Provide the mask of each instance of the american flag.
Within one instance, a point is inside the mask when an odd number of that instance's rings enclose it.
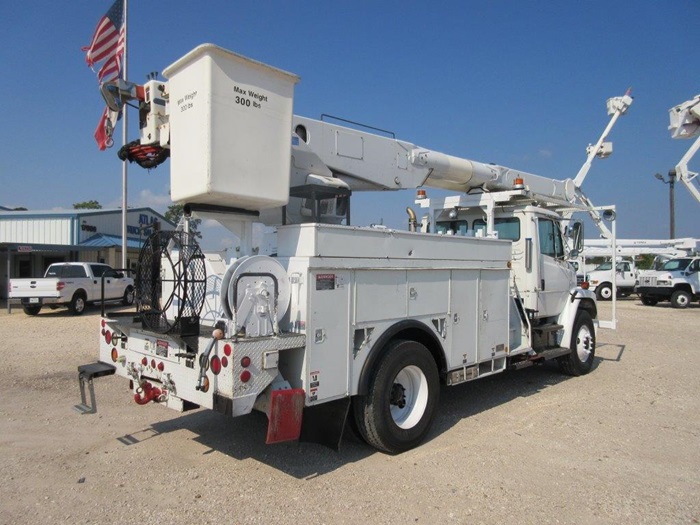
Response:
[[[124,23],[124,0],[115,0],[111,7],[98,23],[90,45],[81,49],[86,52],[86,63],[92,68],[99,66],[97,77],[99,84],[110,81],[121,77],[122,63],[125,48],[126,38]],[[118,113],[105,108],[95,133],[95,138],[98,144],[99,149],[103,150],[112,145],[111,135],[115,124],[119,117]]]

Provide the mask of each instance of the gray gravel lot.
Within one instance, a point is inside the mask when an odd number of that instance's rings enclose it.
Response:
[[[352,435],[347,436],[339,453],[311,443],[265,446],[266,417],[256,414],[234,419],[203,410],[179,414],[156,405],[136,406],[124,379],[113,377],[96,380],[99,413],[81,416],[71,409],[78,400],[77,365],[97,360],[99,311],[91,308],[83,317],[71,317],[65,310],[46,311],[35,317],[0,310],[0,495],[0,523],[263,523],[352,524],[455,523],[698,523],[700,516],[700,305],[677,311],[667,305],[648,307],[634,299],[618,302],[618,331],[600,330],[595,371],[581,378],[562,377],[554,367],[537,367],[443,389],[438,417],[426,444],[396,457],[375,452]]]

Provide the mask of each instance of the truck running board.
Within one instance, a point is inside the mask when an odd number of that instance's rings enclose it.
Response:
[[[528,358],[521,361],[515,362],[510,365],[510,369],[522,369],[539,363],[566,355],[571,353],[571,349],[563,347],[555,347],[547,349],[528,357]]]
[[[97,362],[78,366],[78,376],[81,398],[81,403],[74,406],[74,409],[81,414],[91,414],[96,413],[96,398],[93,383],[94,378],[112,375],[116,373],[116,367],[107,363]],[[86,383],[90,397],[90,404],[87,403],[85,388]]]

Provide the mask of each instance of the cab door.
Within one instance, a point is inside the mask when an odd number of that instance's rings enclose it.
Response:
[[[572,285],[571,280],[572,271],[566,262],[562,235],[558,223],[552,219],[540,216],[537,220],[539,255],[539,277],[537,285],[539,294],[538,301],[538,317],[555,316],[562,312]]]

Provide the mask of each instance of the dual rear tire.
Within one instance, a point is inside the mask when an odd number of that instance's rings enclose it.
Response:
[[[400,453],[415,447],[425,439],[433,422],[439,398],[439,375],[437,365],[430,351],[419,342],[407,340],[391,341],[379,361],[375,374],[371,377],[367,395],[356,396],[353,400],[353,413],[357,429],[364,440],[376,449],[392,454]]]

